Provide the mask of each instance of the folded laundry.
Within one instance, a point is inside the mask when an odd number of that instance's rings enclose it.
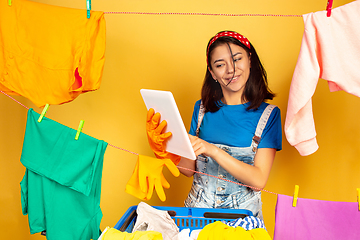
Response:
[[[144,202],[139,202],[137,209],[137,218],[134,227],[132,231],[133,233],[137,231],[154,231],[161,232],[164,240],[172,240],[176,239],[179,233],[179,229],[167,211],[156,209],[152,207]]]

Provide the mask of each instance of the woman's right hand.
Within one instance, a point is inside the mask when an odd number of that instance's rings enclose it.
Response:
[[[154,109],[150,108],[147,114],[146,126],[146,130],[149,144],[154,153],[157,158],[162,159],[168,158],[168,159],[172,160],[176,166],[179,162],[181,158],[180,156],[170,153],[166,151],[166,141],[171,137],[172,133],[170,132],[165,132],[165,129],[168,123],[164,120],[160,123],[159,124],[161,116],[160,113],[155,113]]]
[[[147,113],[146,126],[146,130],[149,144],[152,150],[156,153],[160,153],[165,152],[165,145],[164,141],[170,137],[171,136],[171,132],[163,133],[165,128],[167,124],[165,120],[160,123],[160,119],[161,117],[160,113],[155,113],[154,109],[150,108]]]

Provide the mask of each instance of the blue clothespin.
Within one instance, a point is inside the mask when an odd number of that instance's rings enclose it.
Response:
[[[46,104],[38,120],[39,124],[41,122],[47,111],[49,107],[49,104]]]
[[[80,133],[82,130],[84,124],[84,120],[81,120],[79,124],[79,125],[75,138],[75,140],[78,140],[80,135]]]
[[[294,194],[293,198],[293,202],[292,206],[295,207],[296,207],[298,198],[299,189],[299,185],[295,185]]]
[[[333,0],[328,0],[326,9],[327,13],[327,17],[330,17],[331,16],[331,12],[332,8]]]
[[[8,0],[8,5],[11,6],[12,4],[12,0]]]
[[[91,4],[91,0],[86,0],[87,10],[87,17],[89,20],[90,16]]]

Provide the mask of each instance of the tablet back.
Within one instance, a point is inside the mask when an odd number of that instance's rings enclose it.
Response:
[[[189,159],[195,160],[196,158],[195,154],[192,147],[185,127],[178,109],[174,98],[172,93],[168,91],[153,90],[147,89],[141,89],[140,92],[142,96],[146,106],[148,110],[152,108],[157,112],[161,113],[161,117],[160,121],[166,120],[167,122],[166,132],[171,132],[172,134],[166,145],[166,151],[176,154]]]

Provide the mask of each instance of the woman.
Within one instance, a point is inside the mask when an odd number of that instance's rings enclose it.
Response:
[[[280,108],[264,102],[268,99],[272,99],[275,95],[268,89],[266,73],[252,44],[243,35],[230,31],[222,31],[211,38],[207,47],[207,70],[201,93],[201,100],[196,102],[194,109],[189,136],[198,159],[195,161],[183,158],[179,159],[172,155],[164,156],[173,159],[185,176],[194,177],[192,186],[185,203],[185,207],[222,208],[232,208],[247,209],[253,212],[254,216],[262,219],[261,202],[261,189],[265,187],[275,156],[276,151],[281,150],[282,144]]]

